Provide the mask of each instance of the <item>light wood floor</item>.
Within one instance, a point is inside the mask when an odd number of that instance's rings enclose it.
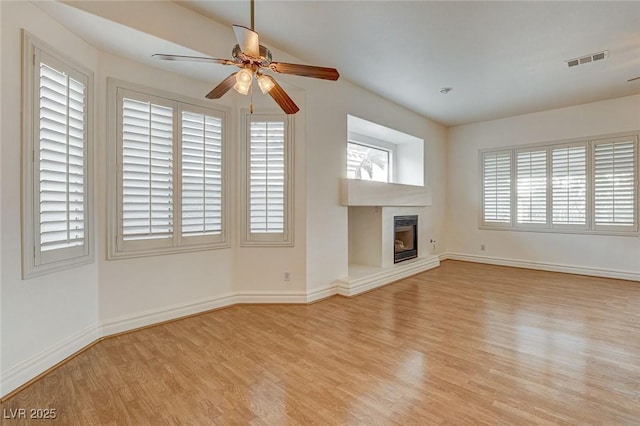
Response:
[[[103,341],[4,403],[3,409],[56,407],[58,414],[57,424],[91,425],[232,424],[280,425],[285,424],[506,424],[640,425],[640,283],[448,261],[436,269],[351,299],[336,297],[308,306],[237,306]],[[22,424],[5,418],[3,425]]]

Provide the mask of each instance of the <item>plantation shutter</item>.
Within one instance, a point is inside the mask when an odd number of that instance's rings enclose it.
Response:
[[[594,226],[613,226],[631,228],[637,225],[635,220],[636,196],[635,190],[636,180],[636,172],[637,142],[634,137],[625,139],[614,139],[594,142],[593,150],[594,172]]]
[[[165,239],[173,237],[173,208],[172,204],[173,190],[172,180],[173,172],[173,109],[167,106],[155,104],[149,101],[122,97],[122,236],[123,240],[150,239]]]
[[[587,166],[587,151],[586,144],[578,146],[552,148],[551,162],[552,184],[552,224],[557,225],[587,226],[586,198]]]
[[[39,65],[39,117],[37,159],[39,191],[36,196],[39,204],[39,249],[41,253],[85,245],[86,219],[86,192],[85,181],[86,159],[86,78],[74,78],[67,73],[45,63],[43,58]]]
[[[182,236],[211,235],[221,234],[222,230],[222,119],[205,114],[183,111],[181,124],[182,136],[182,199]]]
[[[285,233],[285,122],[281,120],[266,120],[252,119],[250,125],[249,162],[249,228],[251,233]]]
[[[511,220],[511,151],[506,152],[500,152],[484,153],[483,158],[483,219],[485,223],[492,224],[510,224]]]
[[[538,150],[519,151],[516,155],[516,174],[517,180],[516,193],[517,207],[517,224],[547,224],[547,154],[546,149]]]

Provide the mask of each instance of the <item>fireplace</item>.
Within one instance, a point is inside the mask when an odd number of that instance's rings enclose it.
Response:
[[[413,215],[409,216],[394,216],[394,263],[398,263],[407,260],[415,258],[418,256],[418,246],[417,242],[418,234],[417,229],[418,219],[418,215]]]

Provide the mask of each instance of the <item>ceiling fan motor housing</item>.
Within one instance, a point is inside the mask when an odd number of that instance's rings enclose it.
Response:
[[[232,50],[232,56],[236,61],[243,62],[247,62],[254,63],[262,67],[267,67],[271,64],[272,60],[272,55],[269,49],[262,45],[259,45],[260,58],[257,58],[249,56],[242,52],[240,47],[237,43]]]

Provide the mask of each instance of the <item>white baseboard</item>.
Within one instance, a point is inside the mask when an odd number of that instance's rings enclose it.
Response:
[[[242,292],[229,293],[214,298],[147,311],[133,315],[126,315],[95,324],[80,331],[24,361],[0,373],[0,399],[57,364],[104,337],[179,318],[237,304],[258,303],[279,303],[306,304],[338,294],[353,296],[400,279],[439,266],[439,260],[435,255],[430,258],[422,259],[391,271],[384,271],[367,279],[363,278],[349,282],[336,282],[324,288],[313,289],[307,292],[302,291],[286,292]]]
[[[186,304],[171,306],[134,315],[123,316],[97,324],[92,325],[62,340],[54,345],[0,373],[0,398],[8,394],[59,363],[101,338],[174,319],[236,304],[251,303],[309,303],[338,294],[345,296],[353,296],[410,276],[439,266],[440,262],[448,259],[506,266],[637,281],[640,281],[640,273],[607,269],[591,268],[579,266],[457,253],[442,253],[382,271],[360,278],[338,280],[326,287],[305,291],[287,292],[242,292],[230,293],[214,298]]]
[[[60,341],[39,353],[17,364],[3,372],[0,376],[0,396],[4,396],[28,382],[57,364],[73,355],[84,348],[98,340],[102,336],[99,324],[94,324]]]
[[[111,335],[132,330],[143,327],[215,309],[229,306],[235,304],[235,296],[232,292],[212,299],[208,299],[181,305],[175,305],[155,310],[150,310],[139,314],[122,316],[102,323],[102,332],[101,337],[105,337]]]
[[[471,255],[459,253],[446,253],[440,256],[441,261],[447,259],[514,267],[565,273],[601,277],[636,281],[640,281],[640,273],[609,269],[593,268],[555,263],[541,262],[476,255]]]
[[[310,303],[330,297],[339,294],[336,285],[331,285],[325,288],[313,289],[309,290],[306,295],[306,303]]]
[[[440,262],[438,256],[428,256],[430,257],[421,258],[398,265],[393,266],[362,277],[352,278],[347,277],[336,281],[335,284],[338,294],[349,297],[372,290],[376,288],[393,282],[439,266]]]
[[[234,292],[234,299],[236,304],[271,304],[269,303],[278,304],[302,304],[307,303],[307,293],[302,291],[296,292],[264,291],[252,291],[248,292],[244,291]]]

